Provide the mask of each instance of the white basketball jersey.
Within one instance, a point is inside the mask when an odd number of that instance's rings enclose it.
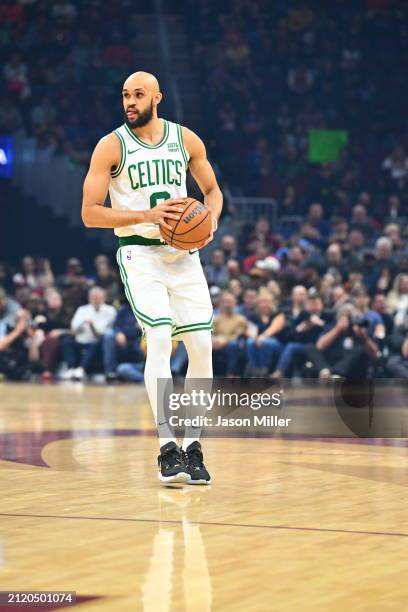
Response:
[[[112,171],[109,188],[112,209],[140,211],[149,209],[166,199],[186,197],[186,175],[189,156],[183,144],[181,126],[163,119],[164,129],[163,137],[157,145],[148,145],[137,137],[125,123],[114,131],[121,144],[121,160],[116,169]],[[144,223],[114,229],[115,234],[120,237],[136,235],[154,239],[160,237],[159,226],[154,224]]]

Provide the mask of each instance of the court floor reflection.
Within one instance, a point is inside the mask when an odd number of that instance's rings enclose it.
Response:
[[[212,586],[205,546],[200,526],[191,522],[188,517],[188,511],[190,506],[201,502],[202,495],[195,488],[168,487],[165,491],[158,491],[158,515],[159,519],[157,532],[154,536],[148,568],[141,587],[143,612],[170,612],[175,609],[174,600],[183,601],[185,610],[198,610],[202,612],[209,612],[212,608]],[[169,510],[178,510],[181,521],[173,524],[169,518],[170,514]]]

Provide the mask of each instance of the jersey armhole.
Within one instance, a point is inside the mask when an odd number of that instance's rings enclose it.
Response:
[[[182,130],[181,126],[177,123],[177,129],[179,144],[184,160],[187,171],[188,166],[188,162],[190,158],[190,157],[184,145],[182,134]]]
[[[126,150],[125,143],[123,137],[118,130],[113,131],[115,132],[111,132],[116,135],[119,140],[121,147],[121,158],[119,164],[115,169],[111,171],[111,177],[114,178],[119,176],[122,171],[125,164],[126,158]]]

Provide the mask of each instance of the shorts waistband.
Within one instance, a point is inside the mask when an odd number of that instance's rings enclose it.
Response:
[[[133,235],[125,237],[119,237],[119,247],[131,245],[144,245],[148,246],[155,245],[166,245],[166,243],[160,239],[152,239],[137,235]]]

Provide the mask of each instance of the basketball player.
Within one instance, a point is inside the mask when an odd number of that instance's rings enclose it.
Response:
[[[181,202],[186,196],[186,175],[188,167],[204,196],[204,203],[211,214],[213,231],[203,247],[212,239],[222,207],[222,196],[213,171],[207,159],[204,144],[197,135],[187,128],[158,117],[157,108],[162,98],[157,79],[149,73],[137,72],[128,77],[123,87],[124,124],[100,140],[95,148],[84,184],[82,218],[86,227],[113,228],[119,239],[117,258],[126,294],[136,318],[146,335],[147,347],[145,383],[158,430],[160,446],[159,465],[159,479],[163,482],[186,482],[192,484],[210,484],[211,478],[205,467],[199,437],[201,430],[197,428],[186,428],[183,444],[180,449],[162,414],[165,407],[159,406],[163,398],[158,391],[157,379],[171,379],[170,360],[173,337],[184,342],[188,355],[187,379],[212,378],[212,307],[207,284],[202,269],[198,252],[181,251],[167,245],[161,238],[159,226],[172,230],[165,220],[180,218]],[[109,191],[112,208],[103,206]]]

